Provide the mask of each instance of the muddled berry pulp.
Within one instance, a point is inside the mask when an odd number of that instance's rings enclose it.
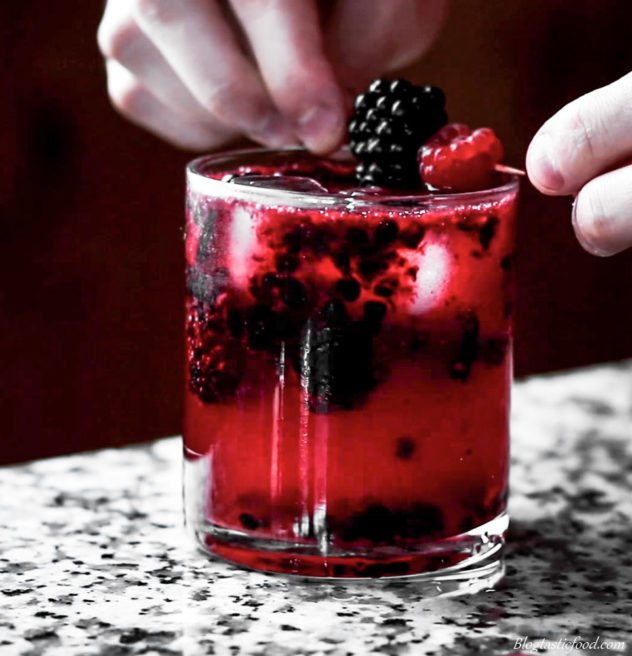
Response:
[[[504,509],[507,487],[509,386],[511,375],[510,283],[515,191],[454,203],[395,206],[357,203],[318,207],[291,207],[226,196],[213,198],[190,189],[186,233],[187,271],[187,382],[184,433],[187,458],[203,467],[205,483],[199,491],[205,521],[219,530],[279,544],[279,552],[292,546],[308,555],[281,555],[217,538],[206,542],[209,549],[243,564],[264,569],[325,576],[366,576],[415,573],[454,563],[424,555],[424,545],[444,543],[491,520]]]

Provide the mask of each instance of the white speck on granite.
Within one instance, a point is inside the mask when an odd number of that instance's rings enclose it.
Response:
[[[528,379],[514,385],[512,426],[511,525],[506,556],[506,577],[495,589],[458,597],[428,597],[416,583],[373,582],[329,583],[299,580],[241,570],[194,551],[183,532],[181,513],[181,443],[175,437],[139,447],[112,449],[0,468],[0,656],[77,656],[178,655],[345,656],[429,654],[434,656],[531,654],[632,654],[632,361]]]

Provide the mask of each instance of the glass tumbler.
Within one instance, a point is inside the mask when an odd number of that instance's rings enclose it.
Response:
[[[500,176],[496,188],[469,193],[397,193],[355,187],[349,162],[313,156],[301,150],[251,150],[201,157],[187,168],[186,267],[185,513],[188,528],[204,551],[253,569],[315,577],[360,578],[414,576],[428,580],[456,577],[466,581],[483,572],[498,571],[505,531],[509,452],[508,426],[512,372],[512,266],[518,181]]]

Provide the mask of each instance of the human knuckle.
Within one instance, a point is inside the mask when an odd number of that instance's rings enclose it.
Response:
[[[230,118],[233,112],[233,108],[237,106],[252,106],[255,101],[251,95],[236,81],[232,81],[224,84],[216,86],[208,90],[205,96],[203,103],[204,107],[213,115],[224,118]]]
[[[290,97],[303,94],[314,88],[319,88],[322,84],[321,75],[315,61],[311,75],[300,61],[296,61],[278,74],[277,87],[280,89],[285,90]]]
[[[297,62],[279,75],[274,88],[275,95],[283,105],[287,112],[294,115],[303,113],[318,100],[332,96],[335,92],[326,71],[315,61],[311,72],[307,66]]]
[[[133,78],[115,81],[108,85],[108,91],[112,104],[123,114],[127,116],[136,116],[140,111],[144,95],[144,90],[141,84]]]
[[[594,105],[589,107],[582,103],[578,103],[571,115],[570,128],[574,144],[577,149],[585,153],[586,156],[592,159],[597,155],[597,145],[599,128],[598,115],[595,111]]]
[[[97,43],[103,56],[118,61],[125,61],[130,51],[137,36],[137,29],[135,23],[130,18],[116,23],[112,21],[103,21],[99,26],[97,33]]]
[[[180,2],[173,0],[131,0],[135,15],[147,23],[152,24],[167,24],[173,21],[180,13]]]
[[[275,10],[279,8],[279,0],[233,0],[234,4],[246,15],[250,17],[257,17],[262,16],[266,13]]]

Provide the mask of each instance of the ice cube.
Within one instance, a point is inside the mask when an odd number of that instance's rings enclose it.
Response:
[[[327,189],[317,181],[309,177],[297,175],[281,175],[243,174],[245,175],[236,176],[230,180],[231,183],[236,184],[295,192],[328,193]]]
[[[437,242],[426,244],[422,252],[416,252],[409,257],[410,264],[416,264],[418,268],[413,306],[413,311],[419,315],[437,306],[443,300],[449,279],[450,267],[450,256],[445,246]]]
[[[230,268],[234,281],[239,288],[247,288],[250,272],[251,258],[257,244],[255,227],[256,217],[248,209],[242,206],[236,206],[234,210],[230,230],[229,254]]]

